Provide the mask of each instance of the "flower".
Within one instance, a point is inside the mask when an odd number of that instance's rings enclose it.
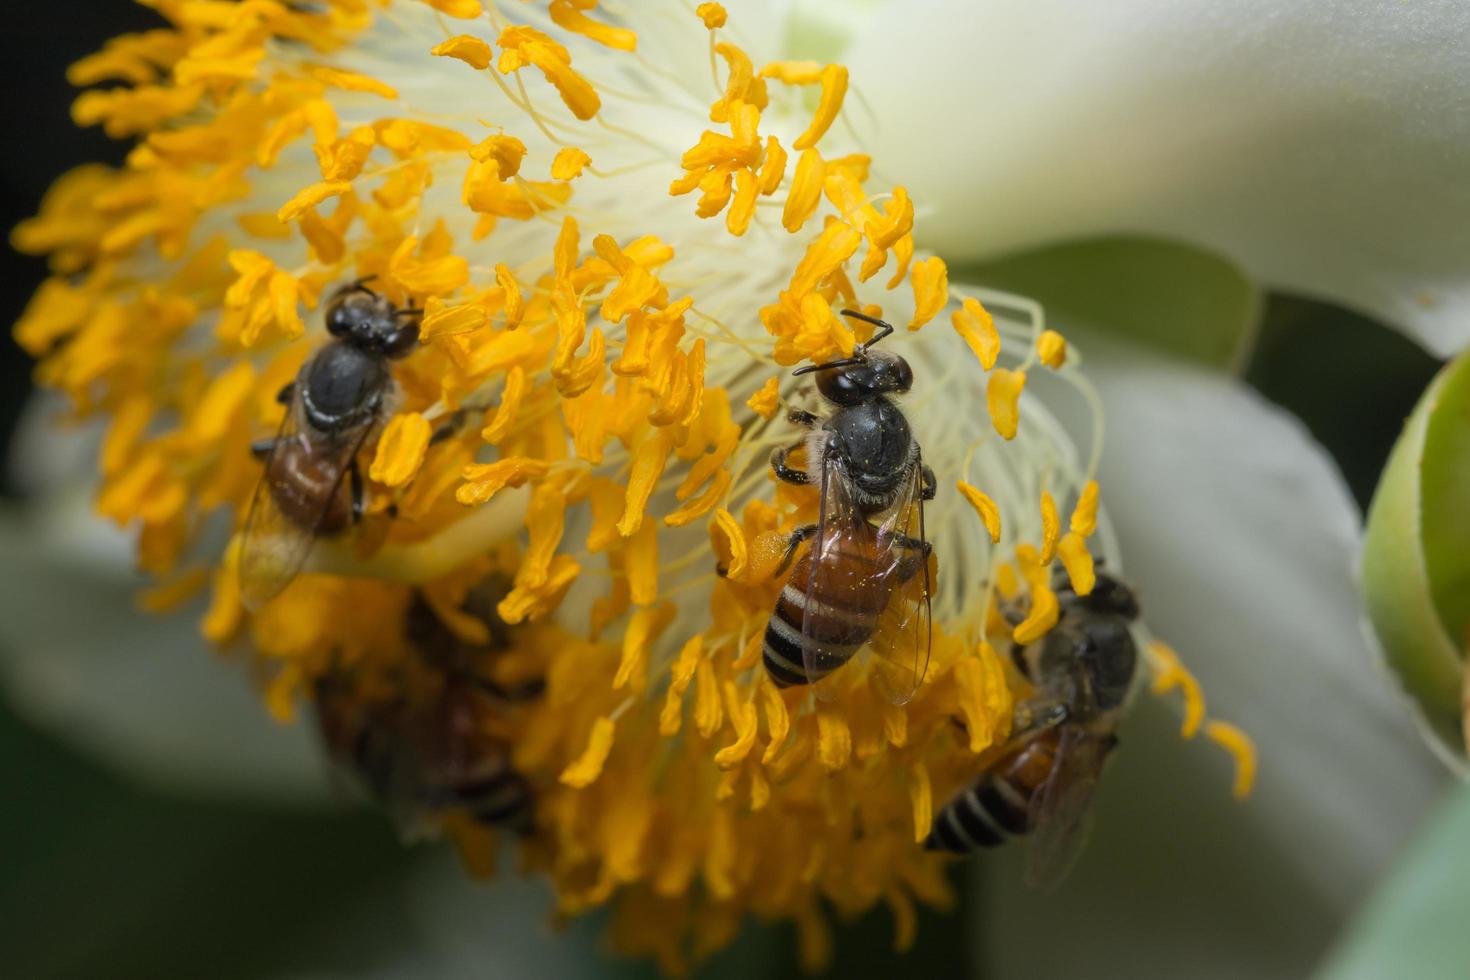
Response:
[[[1346,578],[1341,568],[1342,544],[1351,538],[1355,517],[1332,472],[1313,445],[1299,431],[1232,384],[1200,370],[1136,360],[1127,361],[1121,372],[1096,356],[1088,361],[1089,373],[1108,381],[1101,388],[1110,421],[1110,450],[1103,458],[1103,486],[1114,517],[1121,516],[1129,548],[1129,571],[1143,581],[1152,621],[1167,620],[1168,634],[1183,640],[1186,653],[1205,648],[1212,655],[1202,666],[1218,699],[1221,688],[1251,714],[1251,732],[1274,729],[1278,735],[1269,746],[1262,797],[1240,815],[1255,827],[1250,838],[1257,847],[1246,857],[1233,849],[1187,845],[1192,827],[1221,827],[1215,816],[1192,823],[1158,807],[1148,807],[1154,820],[1128,820],[1148,830],[1148,849],[1127,853],[1126,871],[1133,874],[1153,860],[1199,863],[1203,857],[1233,855],[1235,868],[1251,868],[1251,880],[1275,889],[1281,878],[1271,870],[1289,864],[1294,882],[1308,881],[1293,908],[1306,909],[1308,921],[1316,904],[1340,904],[1351,891],[1343,884],[1361,882],[1395,837],[1383,828],[1405,826],[1426,791],[1422,772],[1398,753],[1401,743],[1394,716],[1362,672],[1341,666],[1358,647],[1352,633],[1342,630]],[[1031,223],[1052,237],[1151,225],[1134,217],[1073,206],[1068,194],[1089,194],[1099,186],[1088,179],[1047,179],[1055,170],[1035,166],[1036,160],[1076,159],[1076,154],[1054,153],[1048,147],[1070,145],[1078,130],[1068,115],[1040,105],[1023,85],[1009,84],[986,91],[985,106],[1020,106],[1041,135],[1056,140],[1019,141],[1037,156],[1010,154],[997,168],[1001,176],[1035,173],[1043,178],[1039,190],[1027,184],[996,195],[1018,215],[1038,215],[1040,209],[1057,206],[1057,220]],[[1058,31],[1054,29],[992,29],[990,37],[1031,38],[1044,47],[1065,33],[1070,37],[1115,39],[1124,56],[1074,60],[1078,83],[1065,87],[1067,102],[1086,116],[1089,96],[1102,99],[1110,81],[1154,80],[1162,94],[1183,92],[1161,53],[1196,49],[1168,42],[1174,31],[1185,36],[1204,20],[1187,16],[1156,16],[1134,22],[1153,31]],[[882,112],[882,140],[889,144],[909,142],[936,160],[947,159],[955,150],[935,141],[943,134],[959,134],[972,141],[979,129],[949,124],[935,129],[932,113],[908,112],[913,106],[937,106],[933,91],[970,91],[962,85],[932,87],[932,76],[913,69],[935,65],[965,66],[973,60],[933,57],[918,65],[909,62],[904,72],[883,71],[883,90],[900,94],[907,111],[897,116]],[[961,228],[971,241],[985,241],[998,252],[1019,242],[994,222],[996,199],[956,207],[954,200],[923,220],[920,241],[934,241],[942,224],[953,241]],[[1130,749],[1119,756],[1119,778],[1131,770],[1149,777],[1134,782],[1135,800],[1160,791],[1161,773],[1172,773],[1171,783],[1195,761],[1155,764],[1149,749],[1168,744],[1147,739],[1139,743],[1129,736]],[[1210,40],[1226,55],[1211,62],[1231,74],[1256,51],[1242,37],[1274,41],[1274,32],[1240,31],[1226,19],[1212,18]],[[1106,914],[1115,902],[1087,902],[1096,885],[1116,889],[1116,878],[1100,872],[1089,877],[1084,867],[1085,887],[1062,896],[1064,902],[1084,902],[1089,914],[1072,917],[1106,931],[1118,923]],[[1039,943],[1002,943],[994,939],[1020,936],[1012,916],[1029,906],[1023,896],[999,909],[987,930],[976,930],[993,953],[1018,944],[1033,952]],[[1336,728],[1301,713],[1308,688],[1316,697],[1327,682],[1348,710],[1335,713]],[[845,12],[847,30],[884,39],[883,58],[891,59],[894,48],[907,48],[902,30],[861,28],[858,13]],[[1231,245],[1213,238],[1195,210],[1177,210],[1180,219],[1168,229],[1191,238]],[[1009,123],[985,127],[986,142],[960,151],[987,161],[999,138],[1029,130]],[[1371,782],[1352,783],[1353,770],[1341,757],[1361,757],[1363,768],[1380,774]],[[1048,63],[1023,44],[1006,44],[1006,57]],[[956,28],[940,40],[972,48],[976,38]],[[1180,187],[1214,187],[1207,181],[1194,181],[1198,168],[1185,167]],[[1226,213],[1234,213],[1254,195],[1238,191],[1225,202]],[[1046,72],[1010,71],[1009,80],[1055,78]],[[1282,783],[1293,783],[1312,792],[1286,796],[1286,805],[1280,803]],[[876,73],[862,67],[854,73],[860,92],[871,98],[876,90],[861,88],[861,80]],[[921,28],[926,21],[921,11],[897,26],[906,29]],[[1251,263],[1251,271],[1273,280],[1271,262]],[[1146,206],[1156,199],[1149,191],[1121,197]],[[1282,498],[1312,501],[1299,510],[1282,510]],[[1407,262],[1409,273],[1432,269],[1432,263]],[[922,125],[923,140],[914,140],[907,123]],[[1032,393],[1047,377],[1047,371],[1032,374]],[[1339,260],[1322,265],[1351,271],[1356,266]],[[1337,48],[1305,43],[1301,51],[1329,51]],[[1360,144],[1396,147],[1402,142],[1363,140]],[[910,81],[927,86],[917,97],[910,96]],[[1112,101],[1125,107],[1136,103],[1135,94]],[[1058,915],[1049,908],[1042,919],[1052,928]],[[933,328],[916,335],[920,345],[930,341]],[[984,181],[982,188],[1004,188],[1005,181]],[[1142,65],[1145,72],[1122,71],[1119,65]],[[878,159],[897,159],[890,144]],[[1117,793],[1107,793],[1103,805],[1119,803]],[[1175,420],[1176,425],[1154,428],[1160,418]],[[1267,664],[1257,651],[1279,654]],[[1297,720],[1283,733],[1282,717]],[[1399,154],[1398,160],[1416,160],[1416,154]],[[1344,820],[1343,814],[1361,814],[1361,820]],[[1262,890],[1261,895],[1281,896],[1279,890]],[[1242,910],[1232,908],[1232,921],[1238,921]],[[988,65],[1003,65],[1005,59],[988,59]],[[1295,66],[1295,55],[1278,62]],[[745,15],[740,11],[734,22],[737,29]],[[1088,345],[1089,355],[1106,352]],[[1283,485],[1292,492],[1266,491]],[[1259,13],[1242,9],[1242,19]],[[1245,946],[1256,947],[1235,942],[1236,956]],[[1308,166],[1308,179],[1321,172]],[[1209,898],[1230,893],[1213,889]],[[1195,533],[1177,533],[1178,527],[1188,527]],[[1072,335],[1072,320],[1066,319],[1067,334]],[[965,254],[946,245],[947,254]],[[1168,127],[1147,130],[1150,137]],[[1351,235],[1339,235],[1339,241],[1352,241]],[[1342,201],[1329,193],[1322,200]],[[916,200],[930,200],[926,194],[916,194]],[[1150,921],[1164,921],[1163,915],[1154,915]],[[1102,871],[1118,871],[1106,863]],[[1177,798],[1171,787],[1166,798]],[[1292,140],[1276,140],[1291,147]],[[1169,942],[1157,946],[1167,952]]]
[[[712,5],[668,31],[672,45],[707,37],[715,78],[682,76],[655,101],[640,93],[678,62],[650,33],[594,19],[593,5],[556,2],[516,24],[477,2],[336,3],[319,10],[260,3],[161,6],[174,30],[120,39],[79,69],[88,80],[123,74],[132,85],[80,96],[76,116],[139,142],[122,171],[86,167],[61,180],[16,243],[51,255],[55,270],[15,330],[79,414],[107,417],[97,511],[139,534],[139,565],[159,580],[143,601],[163,613],[213,582],[202,632],[216,644],[248,647],[269,710],[283,721],[346,670],[363,697],[426,698],[405,678],[420,661],[404,621],[415,594],[464,642],[484,642],[486,623],[461,609],[475,583],[500,574],[509,583],[495,614],[516,631],[501,673],[544,675],[546,695],[509,724],[513,766],[534,784],[539,826],[527,858],[553,878],[564,915],[615,902],[614,939],[676,972],[727,942],[746,913],[796,920],[806,961],[818,966],[826,949],[823,902],[851,914],[883,902],[894,910],[899,946],[912,942],[914,903],[948,904],[941,859],[921,848],[936,809],[1004,746],[1023,684],[995,650],[1013,634],[1001,611],[1019,603],[1016,643],[1040,640],[1058,620],[1051,565],[1082,595],[1094,585],[1094,550],[1121,561],[1099,500],[1100,418],[1085,462],[1026,383],[1039,370],[1095,402],[1067,342],[1018,296],[951,289],[943,260],[914,250],[915,204],[903,186],[881,186],[843,114],[849,74],[841,65],[754,61]],[[781,555],[794,528],[817,518],[818,493],[767,478],[769,450],[793,438],[779,411],[811,399],[785,367],[851,356],[874,326],[837,315],[841,307],[900,318],[907,330],[887,344],[906,353],[921,381],[906,409],[946,490],[931,507],[934,640],[911,701],[892,703],[876,665],[853,664],[834,674],[835,702],[777,685],[761,666],[762,636],[784,582]],[[251,614],[241,592],[248,502],[260,476],[249,446],[284,415],[277,393],[325,335],[310,311],[349,279],[421,313],[422,349],[396,369],[398,403],[368,451],[366,521],[353,537],[317,542],[301,578]],[[1237,793],[1249,792],[1252,748],[1237,728],[1204,718],[1198,686],[1164,645],[1149,646],[1157,692],[1184,691],[1187,737],[1201,731],[1240,759]],[[442,821],[474,872],[486,868],[494,835],[450,811]],[[986,411],[941,412],[943,391],[984,384]],[[985,304],[999,302],[1023,316],[994,319]]]

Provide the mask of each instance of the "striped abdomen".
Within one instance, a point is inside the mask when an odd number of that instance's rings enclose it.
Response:
[[[763,662],[774,683],[784,688],[816,681],[845,664],[871,637],[891,594],[892,564],[880,561],[871,528],[864,525],[865,534],[845,534],[827,547],[815,571],[810,552],[799,559],[778,600],[764,635]],[[803,653],[804,642],[814,645],[817,668],[809,675]]]
[[[1030,833],[1029,811],[1033,800],[1056,765],[1059,733],[1051,731],[1027,743],[1021,750],[1001,761],[943,807],[935,817],[925,844],[926,848],[958,854],[968,854],[981,848],[998,846],[1010,838]]]
[[[503,747],[487,745],[481,756],[461,771],[448,770],[427,776],[421,789],[424,796],[423,802],[433,808],[462,807],[475,821],[488,825],[528,832],[532,829],[533,801],[531,789],[526,780],[511,767]]]

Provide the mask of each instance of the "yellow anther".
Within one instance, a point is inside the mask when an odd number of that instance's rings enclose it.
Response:
[[[295,220],[325,201],[345,193],[351,189],[351,183],[347,181],[321,181],[310,185],[300,191],[281,207],[277,214],[278,221],[286,222]]]
[[[1050,563],[1055,555],[1060,533],[1060,520],[1054,497],[1047,491],[1043,490],[1040,499],[1040,510],[1043,534],[1040,556],[1040,560],[1043,565]]]
[[[308,68],[308,73],[316,80],[327,86],[346,90],[374,94],[390,100],[397,99],[398,93],[394,88],[378,80],[362,74],[326,66],[315,65]]]
[[[1193,738],[1198,732],[1205,718],[1206,708],[1202,690],[1197,680],[1183,665],[1177,653],[1169,646],[1161,641],[1154,641],[1150,646],[1150,660],[1154,674],[1151,684],[1151,692],[1159,697],[1175,689],[1179,689],[1184,701],[1184,716],[1181,728],[1181,736],[1186,739]]]
[[[724,27],[727,21],[727,11],[721,4],[714,2],[706,2],[698,5],[695,12],[709,30],[713,30]]]
[[[493,50],[484,40],[468,35],[459,35],[445,41],[431,49],[431,55],[451,57],[462,61],[476,69],[482,70],[488,68],[493,56]]]
[[[597,718],[589,734],[587,745],[581,755],[560,774],[560,782],[574,788],[582,788],[590,785],[599,778],[613,745],[615,730],[614,722],[606,716]]]
[[[948,303],[948,278],[945,263],[936,255],[915,264],[911,274],[911,282],[915,299],[915,313],[909,324],[909,330],[917,330],[935,316]]]
[[[759,416],[766,419],[770,419],[774,417],[779,409],[780,404],[779,391],[779,381],[777,377],[771,377],[747,400],[746,405]]]
[[[543,478],[549,470],[550,463],[545,460],[523,457],[509,457],[486,464],[477,464],[465,467],[462,475],[466,482],[456,492],[456,499],[469,507],[484,503],[507,486],[516,487],[524,485],[527,481]]]
[[[556,89],[564,103],[578,119],[587,120],[595,116],[601,107],[600,97],[590,83],[571,67],[571,59],[567,49],[542,32],[527,26],[511,26],[503,30],[497,42],[502,51],[495,67],[503,74],[511,74],[528,65],[535,66]],[[469,0],[478,8],[478,0]]]
[[[1253,741],[1238,727],[1225,722],[1211,720],[1205,726],[1205,735],[1231,755],[1235,765],[1235,774],[1232,786],[1232,793],[1239,800],[1249,796],[1253,788],[1257,766],[1257,755]]]
[[[759,193],[764,196],[772,195],[777,190],[784,175],[788,154],[775,136],[768,136],[764,156],[759,174]]]
[[[993,425],[997,433],[1007,440],[1013,439],[1017,433],[1019,421],[1019,399],[1026,380],[1026,373],[1021,370],[996,369],[991,373],[987,386],[987,404]]]
[[[639,529],[646,514],[647,502],[668,461],[671,447],[671,440],[665,429],[660,429],[644,439],[634,451],[630,472],[628,478],[624,514],[618,525],[619,534],[627,538]]]
[[[703,653],[703,634],[696,633],[684,643],[671,668],[670,679],[659,724],[660,734],[667,737],[677,734],[682,724],[682,711],[683,697],[692,680]]]
[[[1082,490],[1070,520],[1070,530],[1084,537],[1090,536],[1096,529],[1099,495],[1099,487],[1097,481],[1089,480]]]
[[[430,423],[420,413],[410,412],[394,416],[386,426],[379,441],[374,459],[369,470],[370,479],[385,486],[398,487],[406,483],[416,474],[423,462],[432,432]]]
[[[580,176],[583,170],[591,161],[591,157],[584,151],[576,147],[563,147],[554,157],[550,172],[552,177],[557,180],[568,181]]]
[[[823,768],[830,772],[835,772],[845,768],[850,758],[852,749],[852,737],[848,722],[840,710],[830,704],[819,704],[817,711],[817,757]]]
[[[634,31],[592,20],[582,13],[580,8],[584,9],[593,5],[581,0],[552,0],[548,11],[553,21],[564,29],[588,38],[611,49],[630,52],[636,50],[637,36]]]
[[[638,609],[632,615],[624,632],[619,665],[612,683],[613,690],[620,690],[627,687],[636,694],[646,687],[649,652],[659,636],[673,620],[675,609],[671,602],[655,607]]]
[[[977,513],[989,534],[992,543],[999,543],[1002,529],[1000,512],[993,500],[981,490],[964,481],[958,481],[956,487]]]
[[[955,330],[965,341],[986,371],[994,367],[1000,350],[1000,339],[991,315],[976,299],[966,297],[963,301],[961,308],[954,311],[951,318]]]
[[[1061,334],[1049,329],[1042,332],[1038,338],[1036,344],[1037,355],[1042,363],[1054,369],[1059,369],[1065,363],[1067,350],[1066,340]]]
[[[914,841],[922,844],[927,837],[931,828],[933,813],[932,787],[927,767],[921,762],[917,762],[910,767],[909,776],[909,790],[914,829]]]
[[[826,166],[816,149],[806,149],[798,159],[792,183],[783,208],[782,223],[788,232],[796,233],[815,211],[820,202],[826,175]]]
[[[1027,644],[1034,642],[1049,632],[1056,624],[1059,618],[1059,605],[1055,594],[1046,586],[1033,584],[1031,591],[1031,604],[1026,618],[1014,629],[1013,638],[1016,643]]]
[[[517,175],[527,150],[525,144],[517,137],[502,135],[492,135],[469,149],[469,155],[478,162],[495,161],[498,166],[497,179],[507,180]]]
[[[766,64],[760,71],[762,77],[773,78],[786,84],[796,86],[814,85],[820,82],[824,65],[816,61],[779,61]]]
[[[1096,581],[1094,562],[1083,537],[1074,531],[1070,531],[1060,539],[1057,552],[1067,572],[1074,591],[1079,595],[1088,595],[1092,590]]]
[[[815,146],[826,132],[841,110],[848,84],[848,69],[843,65],[829,64],[823,68],[820,74],[821,93],[818,106],[811,124],[793,143],[794,149],[805,150]]]

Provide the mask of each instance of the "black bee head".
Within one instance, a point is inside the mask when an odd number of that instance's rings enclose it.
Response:
[[[1129,620],[1139,617],[1140,609],[1136,593],[1126,584],[1104,571],[1098,570],[1093,590],[1086,597],[1079,597],[1079,601],[1092,611],[1119,615]]]
[[[824,397],[841,406],[858,405],[878,395],[907,392],[913,384],[913,372],[907,361],[901,356],[884,351],[868,351],[855,356],[854,362],[828,369],[816,368],[818,390]]]
[[[328,331],[335,337],[365,352],[392,358],[404,357],[416,346],[419,336],[419,310],[396,310],[387,297],[371,290],[360,280],[337,291],[328,303],[325,318]]]

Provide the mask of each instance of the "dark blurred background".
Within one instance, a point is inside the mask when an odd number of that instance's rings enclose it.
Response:
[[[6,866],[0,877],[0,942],[9,976],[31,978],[195,976],[204,962],[214,977],[265,977],[316,970],[344,974],[384,952],[369,946],[341,947],[330,908],[397,879],[414,858],[401,849],[381,819],[363,814],[309,814],[185,800],[129,785],[33,729],[0,706],[0,766],[9,788],[0,819]],[[1360,505],[1366,507],[1389,447],[1439,363],[1392,331],[1346,311],[1299,298],[1271,297],[1262,332],[1245,377],[1264,395],[1298,415],[1335,457]],[[66,0],[64,17],[52,3],[9,3],[0,37],[0,70],[8,151],[0,156],[0,222],[7,230],[33,212],[50,181],[70,165],[89,160],[120,162],[124,147],[70,124],[66,66],[116,34],[156,25],[152,12],[123,0]],[[901,966],[913,975],[956,975],[967,962],[963,908],[952,919],[925,913],[919,926],[919,948]],[[833,974],[886,975],[890,964],[888,912],[842,929]],[[29,389],[30,364],[4,331],[0,331],[0,460]],[[3,249],[3,324],[13,323],[44,272],[44,262]],[[776,962],[794,964],[791,937],[782,930],[771,940],[789,949]],[[0,499],[16,491],[0,469]],[[375,933],[391,944],[392,928]]]

